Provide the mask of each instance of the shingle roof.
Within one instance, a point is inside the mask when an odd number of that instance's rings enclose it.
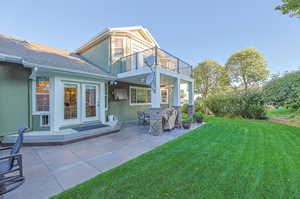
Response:
[[[2,35],[0,35],[0,53],[8,55],[13,56],[19,57],[26,62],[34,64],[42,65],[58,69],[65,70],[69,70],[88,73],[99,75],[111,76],[111,75],[99,67],[96,66],[89,63],[83,59],[78,55],[67,51],[54,48],[46,46],[40,44]]]

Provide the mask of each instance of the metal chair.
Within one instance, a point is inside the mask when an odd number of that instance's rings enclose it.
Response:
[[[141,111],[137,111],[138,124],[144,124],[144,113]]]
[[[2,195],[15,189],[24,183],[25,179],[23,175],[22,158],[22,154],[19,153],[23,143],[23,136],[24,132],[29,128],[26,126],[21,126],[23,127],[19,128],[18,135],[16,142],[13,146],[6,147],[0,148],[0,151],[10,150],[10,155],[4,156],[5,157],[0,157],[0,195]]]

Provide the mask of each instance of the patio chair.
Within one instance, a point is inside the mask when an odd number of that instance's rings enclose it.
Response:
[[[23,176],[22,157],[23,156],[19,153],[21,146],[22,148],[23,140],[23,136],[24,132],[29,128],[27,126],[23,126],[19,128],[18,135],[16,142],[13,146],[6,147],[0,148],[0,151],[3,151],[10,150],[10,155],[4,156],[5,157],[0,157],[0,195],[2,195],[15,189],[24,183],[25,179]]]
[[[150,119],[150,114],[146,112],[138,111],[137,110],[138,123],[141,124],[145,125],[145,124],[149,123]]]
[[[144,113],[141,111],[137,111],[138,124],[141,125],[139,124],[144,124]]]

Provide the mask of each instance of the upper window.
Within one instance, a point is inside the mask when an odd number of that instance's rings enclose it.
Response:
[[[112,56],[113,60],[116,60],[122,57],[124,57],[125,53],[125,38],[121,37],[112,37]]]
[[[161,104],[168,104],[168,89],[162,89],[160,90],[161,98]]]
[[[34,89],[34,97],[35,105],[34,103],[35,112],[48,112],[49,110],[49,78],[47,77],[37,77],[35,82]]]
[[[151,90],[150,88],[140,87],[130,87],[130,104],[133,105],[141,105],[150,104],[151,102]]]

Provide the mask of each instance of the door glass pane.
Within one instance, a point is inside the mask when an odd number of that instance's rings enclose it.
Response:
[[[85,97],[86,117],[96,117],[96,86],[86,86],[85,89]]]
[[[65,84],[64,89],[64,119],[77,119],[77,85],[71,84]]]

